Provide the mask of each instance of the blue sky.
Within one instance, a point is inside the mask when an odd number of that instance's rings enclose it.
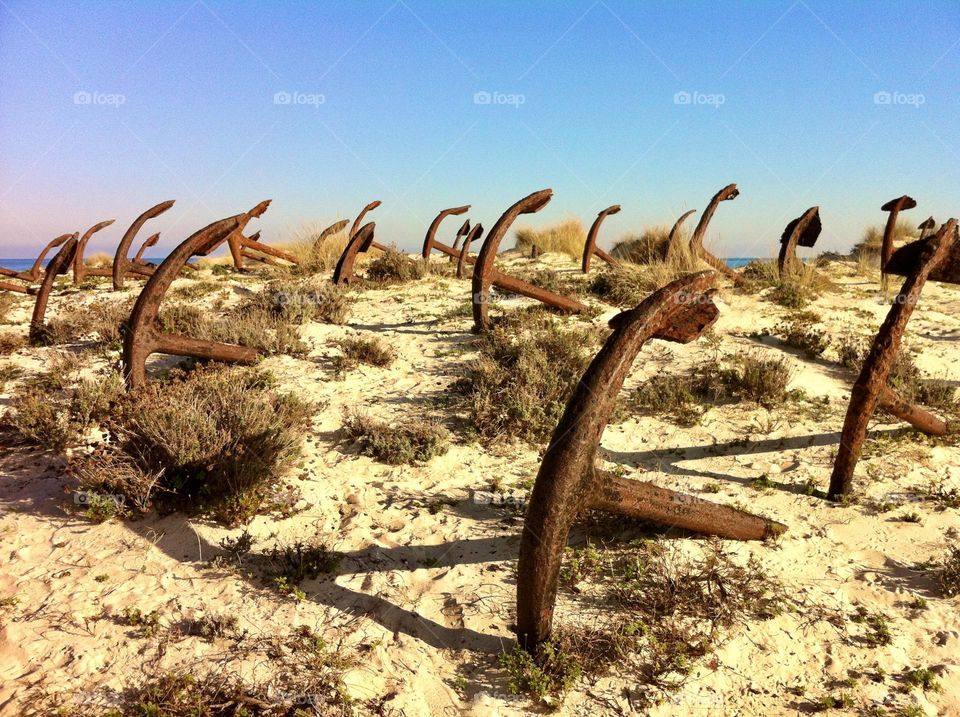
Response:
[[[118,222],[91,241],[90,251],[112,251],[129,222],[146,207],[173,198],[177,206],[146,227],[163,233],[160,248],[170,248],[209,221],[247,209],[265,197],[275,201],[259,225],[267,241],[282,241],[303,221],[353,217],[368,200],[384,201],[374,214],[380,240],[409,250],[420,244],[428,222],[443,207],[471,203],[470,218],[489,227],[505,207],[534,190],[554,188],[552,204],[525,222],[539,225],[574,214],[588,223],[602,207],[619,202],[624,211],[606,221],[602,243],[705,205],[717,188],[736,181],[742,196],[717,211],[707,244],[724,256],[771,255],[786,222],[817,203],[825,226],[817,250],[848,248],[868,224],[883,221],[880,204],[905,192],[919,200],[909,219],[960,215],[960,3],[726,2],[430,2],[422,0],[344,2],[31,2],[0,0],[0,257],[30,256],[51,237],[113,217]]]

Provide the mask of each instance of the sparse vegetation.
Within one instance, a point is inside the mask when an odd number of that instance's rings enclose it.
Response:
[[[5,331],[0,333],[0,355],[9,355],[14,353],[27,345],[26,339],[21,335]]]
[[[425,463],[435,456],[443,455],[449,449],[449,432],[442,426],[435,422],[421,419],[407,419],[401,424],[394,426],[361,413],[354,411],[345,416],[343,428],[344,437],[348,440],[359,442],[360,452],[381,461],[392,465]]]
[[[334,372],[339,375],[354,369],[361,364],[369,365],[382,368],[390,365],[395,357],[393,349],[381,339],[375,336],[349,336],[335,341],[334,345],[340,349],[341,355],[334,358]]]
[[[72,343],[87,339],[93,341],[95,345],[102,346],[114,350],[119,350],[122,342],[122,325],[128,320],[134,304],[134,299],[119,301],[108,299],[98,299],[86,304],[66,305],[58,312],[47,319],[43,333],[38,342],[49,345]]]
[[[19,378],[23,372],[19,367],[11,363],[6,363],[0,366],[0,392],[4,391],[7,383],[11,382]]]
[[[365,274],[367,279],[371,281],[385,284],[394,283],[402,283],[422,278],[429,273],[430,267],[429,262],[419,257],[413,258],[397,250],[391,249],[380,254],[367,264]]]
[[[524,253],[529,254],[534,245],[544,252],[564,253],[576,261],[581,258],[586,236],[586,231],[580,220],[575,218],[570,218],[540,229],[536,229],[529,227],[522,227],[516,230],[516,248]]]
[[[185,507],[210,514],[225,524],[235,525],[255,514],[292,459],[299,453],[300,441],[305,432],[312,408],[293,396],[276,394],[269,375],[253,369],[228,369],[215,367],[198,369],[165,382],[155,381],[116,404],[115,418],[108,425],[114,441],[101,447],[91,459],[82,461],[73,469],[83,488],[124,495],[128,504],[141,511],[156,500],[171,508]]]
[[[782,404],[787,399],[787,389],[792,373],[789,363],[781,357],[767,357],[759,353],[741,353],[724,359],[713,358],[692,367],[682,374],[656,374],[641,384],[633,393],[634,405],[642,411],[667,416],[679,425],[689,426],[697,423],[702,415],[702,404],[720,404],[743,401],[752,401],[769,408]]]
[[[884,230],[884,226],[870,226],[865,229],[861,241],[854,245],[849,256],[862,266],[879,270],[880,255]],[[917,236],[914,224],[905,217],[899,217],[895,225],[893,240],[895,246],[906,242],[913,241]]]
[[[317,240],[322,232],[330,223],[310,222],[304,224],[295,231],[292,239],[288,244],[277,246],[298,258],[298,263],[288,269],[291,273],[297,275],[313,275],[332,271],[349,240],[348,232],[350,227],[349,223],[338,233],[327,237],[321,244],[317,246]]]
[[[466,368],[466,374],[455,384],[455,388],[464,398],[465,407],[474,428],[482,438],[491,441],[504,437],[535,443],[546,439],[554,429],[573,389],[588,364],[597,341],[595,330],[577,327],[563,327],[546,314],[537,316],[527,314],[526,319],[527,330],[514,326],[508,318],[479,338],[476,344],[478,355]]]
[[[830,347],[830,340],[822,327],[818,325],[819,316],[813,312],[803,311],[794,314],[776,327],[776,332],[783,340],[786,345],[803,351],[808,357],[815,358],[820,356]]]

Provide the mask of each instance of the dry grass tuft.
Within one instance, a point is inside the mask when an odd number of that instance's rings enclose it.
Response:
[[[316,241],[320,234],[330,223],[310,222],[302,225],[296,230],[290,242],[276,247],[295,256],[298,260],[298,264],[288,269],[291,273],[297,275],[310,275],[332,271],[349,240],[349,224],[339,233],[327,237],[321,245],[317,246]]]
[[[155,381],[118,402],[108,428],[113,440],[101,448],[92,460],[80,461],[75,468],[81,489],[124,495],[130,505],[143,509],[156,499],[169,508],[189,507],[193,511],[208,513],[225,524],[236,525],[255,514],[288,465],[299,455],[301,441],[308,428],[312,407],[293,396],[275,393],[270,375],[253,369],[208,367],[186,374],[178,373],[168,382]]]
[[[864,269],[878,270],[879,268],[884,226],[867,226],[860,241],[854,245],[850,252],[850,257],[856,261]],[[919,235],[915,225],[905,217],[899,217],[895,226],[893,240],[895,246],[915,240]]]
[[[516,230],[516,249],[528,254],[535,245],[544,252],[564,253],[575,260],[581,259],[586,236],[586,231],[581,221],[575,218],[568,218],[546,227],[537,229],[530,227],[522,227]]]
[[[0,355],[9,355],[14,353],[27,345],[27,340],[22,335],[4,331],[0,333]]]
[[[496,324],[493,330],[481,336],[477,343],[478,356],[469,363],[465,375],[455,385],[455,389],[464,396],[464,404],[474,428],[481,437],[491,442],[505,437],[535,443],[547,439],[555,427],[573,390],[593,356],[599,337],[596,329],[564,326],[552,320],[549,315],[524,314],[524,323],[516,327],[509,319]]]
[[[129,319],[136,299],[128,299],[121,301],[106,299],[98,299],[87,304],[67,306],[47,320],[44,333],[40,340],[42,344],[51,345],[74,343],[84,340],[92,341],[95,345],[118,351],[122,344],[122,327]]]
[[[416,465],[424,463],[436,456],[445,454],[449,447],[449,432],[436,422],[422,419],[405,419],[401,425],[392,425],[355,411],[346,415],[342,431],[347,440],[359,442],[360,452],[379,461],[393,465],[409,464]]]
[[[393,249],[381,253],[366,265],[365,277],[370,281],[385,284],[403,283],[422,278],[430,273],[430,262],[418,256],[413,257]]]
[[[350,303],[346,291],[327,282],[278,280],[270,283],[249,302],[251,306],[261,308],[280,319],[296,324],[302,324],[312,321],[343,325],[349,316]]]
[[[340,375],[355,368],[361,364],[365,364],[377,367],[385,367],[390,365],[395,357],[394,349],[378,337],[349,336],[335,341],[334,345],[341,349],[341,355],[334,358],[334,369],[336,374]]]
[[[671,226],[664,224],[646,227],[640,235],[629,235],[622,238],[616,243],[611,251],[611,255],[619,260],[637,264],[648,264],[665,261]],[[689,243],[684,236],[683,247],[689,252]]]

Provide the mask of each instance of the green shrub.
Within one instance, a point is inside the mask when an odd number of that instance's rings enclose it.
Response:
[[[394,349],[378,337],[350,336],[335,341],[334,345],[341,349],[341,355],[334,359],[334,370],[338,375],[355,368],[361,364],[365,364],[378,367],[385,367],[390,365],[395,358]]]

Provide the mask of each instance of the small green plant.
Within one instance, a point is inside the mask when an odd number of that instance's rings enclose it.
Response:
[[[21,377],[23,373],[22,369],[13,364],[0,365],[0,392],[4,391],[7,383],[14,381]]]
[[[808,356],[812,358],[821,356],[830,346],[830,340],[826,335],[823,328],[817,325],[819,317],[815,313],[804,311],[795,314],[786,321],[776,326],[776,332],[783,340],[786,345],[801,350]]]
[[[343,554],[328,549],[325,545],[318,543],[307,543],[298,540],[294,544],[275,545],[266,556],[266,578],[275,585],[280,592],[291,595],[298,599],[305,597],[299,586],[304,580],[315,579],[322,575],[336,572],[343,558]],[[298,598],[297,591],[302,596]]]
[[[950,597],[960,594],[960,546],[952,545],[948,547],[945,557],[937,563],[935,563],[934,573],[940,589],[943,595]]]
[[[918,688],[924,691],[938,692],[942,691],[942,687],[938,680],[935,672],[928,668],[918,668],[907,671],[903,676],[905,684],[913,688]]]
[[[582,676],[582,670],[573,657],[557,648],[549,641],[539,646],[533,656],[518,645],[510,652],[503,653],[500,657],[500,665],[507,671],[509,688],[516,694],[524,694],[547,704],[555,704],[562,700],[563,695],[571,689]]]
[[[160,626],[160,614],[156,609],[146,613],[135,607],[126,607],[122,613],[122,623],[137,629],[135,631],[139,637],[151,637],[159,632]]]
[[[887,617],[880,613],[872,613],[863,606],[859,606],[854,614],[850,618],[852,622],[862,625],[868,630],[861,638],[864,643],[872,647],[885,646],[891,644],[893,639]]]

